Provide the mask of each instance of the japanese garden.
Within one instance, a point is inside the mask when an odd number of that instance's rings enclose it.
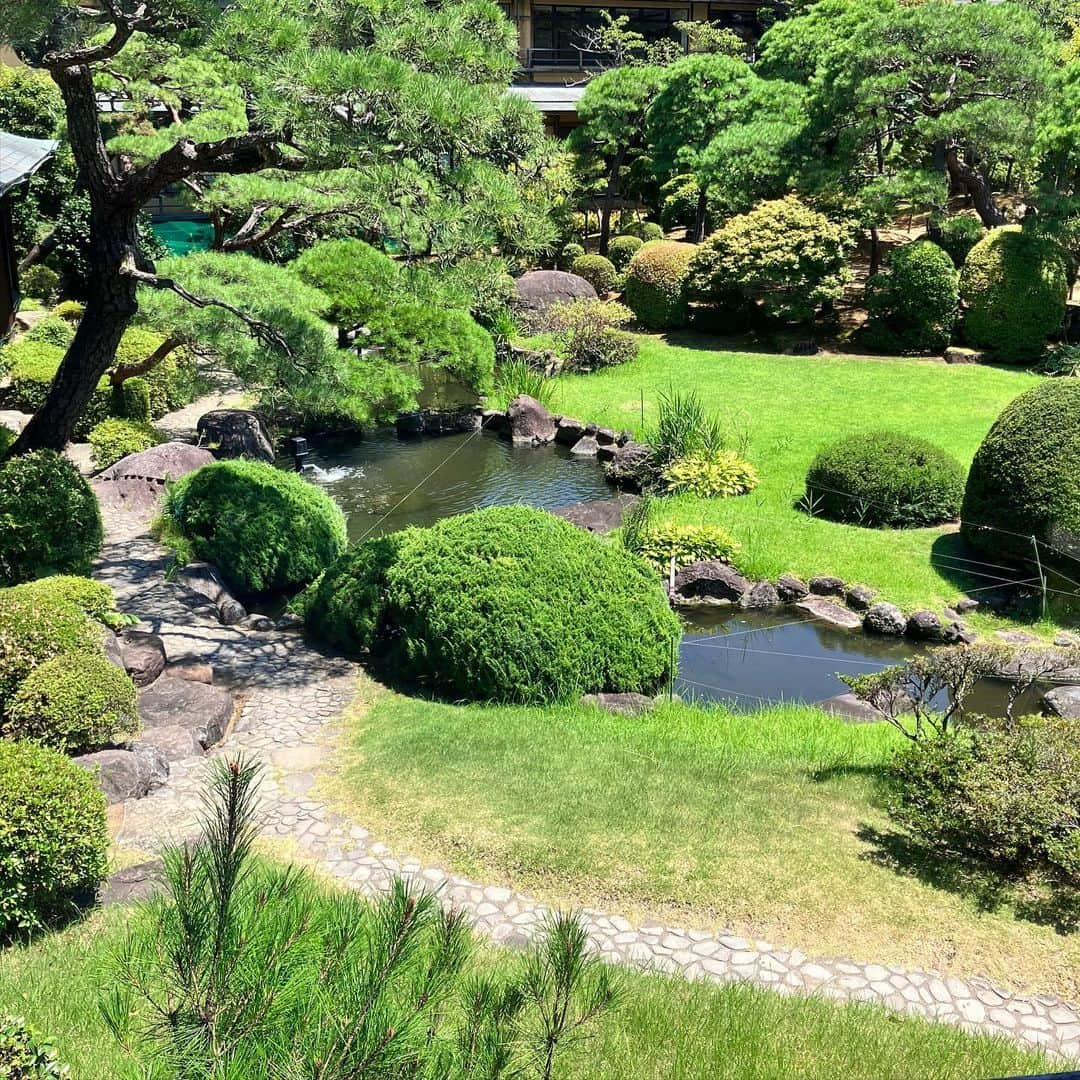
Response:
[[[1080,1069],[1080,4],[1075,0],[801,0],[545,4],[521,0],[10,0],[0,30],[0,1075],[27,1080],[346,1080],[350,1078],[972,1078]]]

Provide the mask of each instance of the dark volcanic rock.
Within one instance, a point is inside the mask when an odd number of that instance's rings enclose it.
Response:
[[[941,639],[943,643],[952,645],[959,644],[972,644],[978,639],[978,635],[957,619],[944,624],[941,631]]]
[[[98,903],[103,906],[108,906],[145,901],[164,889],[165,876],[162,862],[158,859],[135,866],[129,867],[111,874],[98,893]]]
[[[778,606],[781,602],[778,592],[771,582],[765,580],[755,583],[739,602],[741,607],[745,609],[768,609]]]
[[[804,599],[809,593],[809,586],[795,575],[785,574],[778,579],[776,586],[779,597],[784,603],[792,603]]]
[[[575,443],[570,452],[575,456],[592,457],[596,456],[600,448],[595,437],[586,435],[581,438]]]
[[[575,504],[555,510],[554,514],[589,532],[600,534],[609,533],[621,525],[624,514],[637,500],[635,496],[622,495],[612,499],[593,500]]]
[[[809,593],[820,596],[843,596],[845,591],[845,584],[841,579],[831,576],[817,576],[809,580]]]
[[[220,741],[230,721],[233,710],[233,698],[227,691],[212,685],[176,678],[162,678],[139,694],[139,713],[146,729],[178,726],[188,728],[204,749]]]
[[[586,432],[586,425],[580,421],[569,417],[561,417],[557,422],[555,440],[559,445],[572,446],[578,442]]]
[[[849,721],[866,723],[882,721],[885,716],[876,708],[858,698],[855,694],[848,692],[816,703],[816,707],[828,713]]]
[[[894,605],[887,603],[876,603],[866,612],[863,622],[864,628],[869,632],[885,636],[900,636],[905,633],[907,626],[907,620],[902,611]]]
[[[515,444],[543,445],[553,441],[556,434],[556,424],[550,412],[539,402],[527,395],[518,395],[510,404],[507,411],[507,427],[506,432]]]
[[[852,610],[859,611],[867,611],[873,602],[874,591],[865,585],[856,584],[847,589],[845,595],[845,601]]]
[[[200,442],[213,448],[216,456],[222,458],[246,457],[270,462],[274,460],[273,447],[258,416],[249,410],[231,409],[211,410],[198,419],[197,428]]]
[[[481,426],[484,430],[488,430],[498,433],[504,430],[507,423],[506,413],[502,410],[489,409],[482,411],[481,418]]]
[[[193,732],[188,727],[174,726],[164,726],[144,731],[141,737],[132,747],[135,751],[150,749],[160,754],[169,762],[184,760],[203,755],[203,748]]]
[[[1042,700],[1045,710],[1051,715],[1071,720],[1080,720],[1080,686],[1060,686],[1046,693]]]
[[[908,618],[905,631],[907,636],[915,640],[924,641],[940,641],[942,634],[942,627],[941,620],[934,612],[927,610],[921,610],[914,613]]]
[[[750,589],[750,582],[731,566],[718,560],[710,560],[691,564],[678,571],[675,576],[675,602],[699,599],[734,603],[738,603]]]
[[[644,444],[630,442],[621,447],[616,448],[608,464],[606,474],[609,481],[618,486],[633,491],[641,491],[643,478],[648,468],[650,459],[650,448]],[[599,455],[603,461],[603,452]],[[604,452],[610,448],[603,448]]]

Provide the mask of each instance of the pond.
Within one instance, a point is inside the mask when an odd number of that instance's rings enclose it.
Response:
[[[573,457],[565,447],[520,448],[489,434],[454,435],[401,441],[393,430],[378,430],[358,441],[355,435],[311,439],[308,475],[337,501],[347,516],[350,542],[416,525],[427,526],[442,518],[486,506],[522,503],[551,510],[587,500],[612,498],[613,491],[594,459]],[[837,675],[873,672],[908,659],[919,647],[907,642],[837,629],[791,609],[770,613],[748,612],[717,606],[682,613],[687,628],[680,648],[679,675],[672,690],[686,700],[723,701],[737,709],[752,710],[772,702],[818,702],[848,691]],[[1005,698],[1004,685],[991,682],[977,688],[968,707],[987,713],[1000,712]],[[1038,692],[1020,704],[1035,708]]]

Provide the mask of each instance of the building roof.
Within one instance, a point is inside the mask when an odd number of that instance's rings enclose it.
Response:
[[[26,181],[52,156],[58,144],[56,140],[30,138],[0,131],[0,197],[13,187]]]
[[[509,91],[532,102],[542,113],[575,113],[584,91],[584,86],[565,86],[538,84],[511,86]]]

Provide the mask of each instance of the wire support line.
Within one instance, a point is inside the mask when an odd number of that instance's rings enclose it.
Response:
[[[713,635],[715,637],[727,640],[751,635],[768,633],[775,630],[808,624],[818,622],[813,618],[804,619],[772,625],[767,627],[760,627],[749,630]]]
[[[728,688],[724,688],[679,677],[675,682],[680,685],[687,685],[709,690],[719,693],[756,700],[768,704],[782,704],[786,699],[782,698],[770,698],[738,691]]]
[[[683,646],[697,647],[736,652],[743,654],[760,654],[778,657],[795,658],[833,665],[840,664],[847,664],[875,668],[887,667],[891,665],[886,661],[865,661],[815,656],[811,654],[801,654],[783,651],[764,649],[757,649],[740,646],[715,645],[707,642],[683,640]]]

